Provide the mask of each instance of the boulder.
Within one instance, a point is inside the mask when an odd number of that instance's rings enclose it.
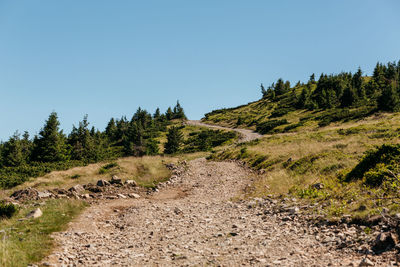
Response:
[[[10,197],[16,200],[38,200],[39,198],[39,192],[35,189],[28,187],[28,188],[16,191]]]
[[[377,237],[372,248],[373,251],[378,254],[391,249],[394,248],[397,242],[397,239],[395,235],[391,233],[387,232],[382,232],[384,233],[380,233]]]
[[[110,181],[111,184],[117,184],[122,185],[122,181],[118,176],[114,175],[113,175]]]
[[[128,195],[129,197],[137,199],[140,198],[140,195],[133,193],[129,193]]]
[[[43,214],[40,208],[38,208],[34,210],[27,214],[26,218],[37,218],[42,216]]]
[[[83,186],[79,184],[76,185],[70,188],[69,189],[68,191],[77,193],[79,194],[85,190]]]
[[[126,179],[125,184],[133,187],[137,186],[137,185],[136,181],[132,180],[127,180]]]
[[[90,183],[87,184],[83,186],[85,190],[95,193],[103,192],[103,188],[99,186],[94,185]]]
[[[50,192],[46,191],[40,192],[39,190],[38,195],[38,196],[40,199],[53,197],[54,195]]]
[[[374,264],[371,260],[367,258],[363,258],[360,263],[359,266],[361,267],[370,266],[374,266]]]
[[[108,181],[104,180],[98,180],[97,182],[97,186],[103,187],[104,186],[109,186],[110,184]]]
[[[119,198],[126,199],[127,197],[125,195],[121,194],[117,194],[118,199]]]

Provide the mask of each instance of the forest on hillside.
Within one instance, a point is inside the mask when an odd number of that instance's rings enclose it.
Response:
[[[236,137],[233,133],[221,131],[204,130],[192,132],[186,141],[181,130],[185,127],[182,122],[187,119],[184,110],[178,101],[174,108],[168,108],[165,113],[161,113],[158,107],[153,115],[139,107],[130,120],[125,116],[119,119],[111,118],[103,131],[90,127],[87,114],[76,126],[74,125],[70,133],[66,135],[60,128],[60,123],[56,112],[51,113],[37,136],[30,138],[29,133],[25,131],[22,135],[17,132],[5,142],[0,143],[0,187],[7,188],[23,183],[30,177],[36,177],[54,170],[62,170],[91,163],[128,156],[137,156],[165,154],[173,154],[181,152],[187,152],[206,151]],[[166,138],[166,142],[161,144],[162,137]]]
[[[262,98],[258,101],[233,108],[215,110],[205,115],[204,120],[216,123],[226,120],[226,115],[232,112],[230,120],[236,119],[236,126],[255,127],[257,131],[264,134],[273,132],[278,126],[288,124],[287,131],[303,125],[307,120],[314,119],[319,122],[319,126],[325,126],[332,122],[362,118],[380,111],[387,112],[400,111],[400,61],[385,64],[377,63],[371,76],[364,75],[360,67],[354,74],[350,72],[342,72],[338,74],[329,74],[322,73],[318,79],[312,73],[306,83],[297,82],[293,87],[289,81],[285,81],[281,78],[266,88],[261,84]],[[277,119],[291,112],[304,110],[309,111],[308,117],[304,117],[294,124],[290,124],[286,118]],[[252,104],[251,111],[244,110]]]

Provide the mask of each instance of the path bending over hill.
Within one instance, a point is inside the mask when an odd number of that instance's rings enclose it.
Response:
[[[206,127],[214,129],[228,130],[232,130],[238,132],[240,135],[239,142],[245,142],[254,140],[262,137],[262,135],[251,130],[246,129],[234,128],[222,127],[222,126],[206,124],[201,122],[202,121],[194,120],[190,120],[186,122],[189,125],[193,125]]]
[[[322,244],[318,239],[312,227],[306,225],[293,216],[289,220],[283,219],[287,216],[275,212],[276,200],[235,201],[243,192],[244,188],[256,178],[253,173],[233,162],[209,162],[204,159],[197,159],[189,162],[186,172],[174,179],[173,183],[153,194],[139,199],[129,199],[107,200],[94,204],[72,224],[66,232],[58,233],[54,236],[60,246],[45,260],[47,264],[74,266],[241,266],[344,266],[351,263],[360,263],[361,255],[347,250],[338,250],[328,243]]]

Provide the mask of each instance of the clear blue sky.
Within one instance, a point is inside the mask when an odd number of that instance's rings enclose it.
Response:
[[[190,1],[186,0],[106,1],[94,0],[76,1],[26,1],[0,0],[0,140],[5,140],[16,130],[27,130],[33,135],[38,133],[51,111],[58,112],[62,126],[67,132],[87,114],[92,125],[102,130],[111,117],[131,116],[139,106],[153,112],[157,106],[163,111],[179,99],[190,119],[199,119],[205,113],[217,108],[237,106],[260,98],[259,83],[268,85],[280,77],[295,82],[299,80],[306,81],[311,73],[336,73],[342,71],[355,71],[359,65],[366,73],[370,73],[377,61],[386,62],[400,59],[400,0],[390,0],[282,1],[253,0],[249,1],[221,0]]]

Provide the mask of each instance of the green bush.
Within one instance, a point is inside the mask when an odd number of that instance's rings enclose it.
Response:
[[[263,123],[257,125],[256,130],[258,132],[262,134],[266,134],[271,132],[274,128],[279,126],[282,125],[286,124],[289,122],[285,119],[281,119],[283,120],[269,120]]]
[[[53,171],[66,170],[78,166],[83,166],[86,164],[81,161],[68,161],[64,162],[48,162],[50,163],[33,162],[29,164],[21,165],[17,167],[4,167],[0,169],[0,188],[11,188],[18,185],[23,183],[32,177],[37,177],[42,176]]]
[[[108,172],[112,169],[119,166],[116,162],[113,162],[109,163],[103,166],[99,169],[99,174],[103,174]]]
[[[373,187],[382,185],[385,181],[389,181],[396,177],[400,170],[400,145],[387,145],[387,144],[379,147],[374,150],[367,151],[365,155],[357,165],[346,175],[345,180],[347,182],[358,179],[363,179],[364,183],[369,186],[373,186]]]
[[[11,203],[6,203],[3,201],[1,202],[0,203],[0,219],[3,218],[10,218],[18,211],[18,207],[15,205]]]
[[[203,130],[199,132],[193,132],[189,134],[189,138],[184,142],[184,147],[183,151],[186,152],[209,151],[213,148],[219,146],[228,142],[232,140],[237,137],[236,133],[232,131],[212,130]]]

